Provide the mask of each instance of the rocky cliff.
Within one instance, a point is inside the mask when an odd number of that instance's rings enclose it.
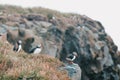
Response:
[[[110,36],[106,33],[104,28],[102,24],[98,21],[90,18],[84,15],[75,14],[67,13],[61,13],[59,12],[41,8],[32,8],[24,9],[19,7],[7,6],[0,6],[0,32],[1,36],[6,33],[8,42],[14,45],[16,41],[20,39],[23,43],[22,45],[23,49],[26,53],[30,54],[29,51],[34,47],[39,44],[42,44],[43,49],[42,50],[41,54],[47,54],[58,59],[63,62],[66,63],[66,57],[74,52],[76,52],[78,56],[77,57],[74,61],[74,63],[78,64],[81,69],[82,73],[83,74],[79,76],[83,76],[81,80],[120,80],[119,75],[119,66],[118,68],[119,63],[119,59],[118,50],[116,45]]]

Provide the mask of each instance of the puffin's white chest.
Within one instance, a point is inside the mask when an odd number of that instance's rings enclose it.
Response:
[[[42,50],[41,48],[36,48],[33,53],[35,54],[39,54]]]
[[[76,58],[76,56],[73,56],[72,60],[73,62]]]
[[[21,44],[20,46],[19,44],[17,52],[19,52],[22,48]]]

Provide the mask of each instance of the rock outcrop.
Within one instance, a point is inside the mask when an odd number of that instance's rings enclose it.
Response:
[[[43,47],[43,49],[41,53],[47,54],[51,56],[55,57],[59,59],[63,62],[66,62],[66,59],[67,55],[71,54],[74,52],[76,52],[78,56],[74,61],[74,63],[78,64],[80,68],[82,71],[81,80],[120,80],[119,76],[119,72],[117,68],[116,68],[118,64],[120,64],[118,60],[119,58],[118,53],[118,49],[116,45],[110,36],[106,33],[104,28],[102,24],[98,21],[92,19],[88,17],[83,15],[73,14],[69,14],[69,16],[62,15],[62,13],[59,17],[58,14],[53,13],[52,17],[56,17],[54,18],[49,18],[48,16],[41,13],[41,14],[38,13],[34,14],[34,9],[32,13],[28,15],[26,14],[19,14],[18,18],[16,20],[15,14],[12,14],[12,19],[15,19],[13,20],[9,19],[10,15],[6,17],[0,16],[0,32],[4,33],[6,29],[1,25],[12,26],[5,23],[10,22],[15,23],[12,28],[16,28],[14,26],[18,27],[19,28],[15,31],[7,30],[7,39],[10,43],[14,44],[19,38],[23,41],[23,50],[29,53],[29,50],[33,47],[40,43],[42,43]],[[16,23],[17,21],[17,25],[15,25]],[[10,13],[5,13],[8,14]]]
[[[67,64],[67,63],[63,66],[65,67],[60,67],[61,72],[62,70],[66,70],[68,73],[69,78],[73,80],[81,80],[81,73],[82,73],[81,69],[78,64],[73,63],[71,64]]]

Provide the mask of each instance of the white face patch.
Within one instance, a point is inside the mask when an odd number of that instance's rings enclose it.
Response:
[[[19,44],[17,52],[19,52],[22,48],[21,44],[20,46]]]
[[[39,48],[41,48],[41,44],[40,44],[36,46]]]
[[[21,44],[23,42],[20,40],[17,42]]]

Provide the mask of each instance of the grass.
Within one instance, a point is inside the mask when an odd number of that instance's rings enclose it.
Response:
[[[23,8],[18,6],[4,5],[0,5],[0,11],[5,11],[10,14],[11,13],[12,14],[13,13],[26,14],[34,13],[39,14],[43,14],[47,16],[48,13],[58,16],[62,15],[61,14],[59,11],[51,10],[47,8],[38,7],[28,8]]]
[[[61,65],[63,64],[57,59],[51,57],[47,55],[42,54],[38,55],[29,55],[23,51],[19,52],[21,53],[16,53],[12,51],[11,47],[13,46],[8,43],[5,43],[5,40],[4,42],[0,41],[0,48],[1,46],[0,51],[0,80],[21,80],[26,79],[30,80],[28,79],[37,80],[69,80],[68,76],[67,78],[67,73],[64,71],[58,71],[57,67],[58,68]]]
[[[38,7],[28,8],[23,8],[19,6],[5,5],[0,5],[0,11],[5,11],[6,13],[13,14],[17,13],[20,14],[29,14],[33,13],[37,14],[41,14],[47,17],[47,15],[51,14],[56,17],[60,18],[61,17],[67,17],[77,15],[78,17],[78,14],[66,13],[62,13],[58,11],[49,9],[47,8]]]

